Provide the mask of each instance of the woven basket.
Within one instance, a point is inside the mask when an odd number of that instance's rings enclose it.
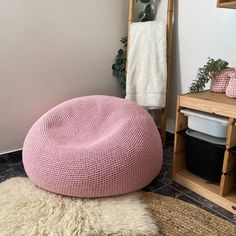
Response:
[[[211,75],[211,84],[210,89],[212,92],[221,93],[225,93],[229,83],[231,76],[233,70],[234,72],[234,68],[228,68],[223,70],[218,73],[214,73],[214,71]]]
[[[230,75],[231,78],[229,82],[228,86],[226,90],[226,94],[227,96],[232,98],[236,98],[236,72],[235,70],[231,72]]]

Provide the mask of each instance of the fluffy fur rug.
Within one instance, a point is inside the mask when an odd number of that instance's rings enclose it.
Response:
[[[124,196],[98,199],[84,199],[64,197],[44,191],[36,187],[26,178],[12,178],[0,184],[0,235],[3,236],[56,236],[93,236],[97,235],[101,236],[110,235],[124,236],[149,235],[158,235],[158,227],[152,215],[149,210],[148,205],[142,198],[142,195],[138,193],[129,194]]]

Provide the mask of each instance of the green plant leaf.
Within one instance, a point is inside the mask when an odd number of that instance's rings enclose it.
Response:
[[[226,69],[228,65],[228,62],[221,59],[213,60],[215,59],[209,58],[206,64],[201,68],[199,68],[197,73],[196,78],[191,85],[189,89],[190,94],[191,93],[194,92],[198,92],[204,90],[206,84],[211,78],[212,71],[217,73],[224,69]]]
[[[118,72],[114,70],[113,71],[113,76],[117,77],[118,76]]]
[[[121,48],[118,52],[119,57],[120,56],[124,54],[124,50],[122,49]]]
[[[120,42],[123,43],[127,43],[127,37],[123,37],[125,38],[121,38]]]
[[[128,37],[127,36],[121,38],[120,41],[123,45],[123,48],[119,50],[115,58],[115,62],[112,66],[113,74],[117,79],[119,82],[121,88],[125,95],[126,79],[126,74],[127,48]],[[144,9],[143,11],[139,13],[139,19],[141,22],[150,21],[154,19],[155,13],[153,9],[152,8],[152,0],[140,0],[136,0],[136,4],[139,1],[140,1],[141,4],[144,4]]]
[[[118,64],[113,64],[112,69],[115,70],[119,70],[120,68]]]
[[[151,6],[149,3],[145,8],[144,10],[145,14],[146,17],[151,15],[152,9],[151,10]]]
[[[144,17],[145,15],[144,11],[143,13],[142,11],[140,14],[139,12],[138,18],[140,19]]]
[[[145,4],[150,3],[151,0],[140,0],[140,2]]]

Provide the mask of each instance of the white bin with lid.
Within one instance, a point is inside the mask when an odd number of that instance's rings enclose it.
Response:
[[[187,109],[183,109],[179,112],[183,113],[186,116],[188,116],[188,127],[193,130],[197,131],[210,135],[220,138],[226,138],[227,134],[227,129],[229,122],[228,118],[222,116],[210,114],[208,113]]]

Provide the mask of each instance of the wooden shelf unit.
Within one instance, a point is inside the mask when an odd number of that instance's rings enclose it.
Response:
[[[232,8],[236,9],[236,1],[235,0],[231,1],[233,0],[218,0],[217,3],[217,7],[224,8]]]
[[[173,180],[178,183],[195,192],[222,207],[235,214],[236,214],[236,153],[231,151],[231,148],[236,146],[236,128],[235,124],[236,120],[236,99],[229,98],[224,94],[215,93],[208,91],[188,94],[178,96],[176,116],[175,133],[174,152],[173,175]],[[186,153],[187,148],[186,143],[186,137],[181,134],[184,130],[188,128],[188,124],[187,117],[179,111],[185,108],[215,114],[227,117],[229,119],[229,123],[227,132],[226,147],[222,169],[222,176],[219,184],[210,182],[190,172],[186,168]]]

